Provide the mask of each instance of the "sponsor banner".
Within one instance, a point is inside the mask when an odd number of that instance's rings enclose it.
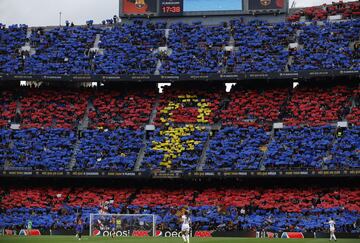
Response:
[[[323,77],[332,76],[332,71],[322,70],[319,70],[315,71],[309,71],[308,73],[309,77]]]
[[[335,74],[340,76],[345,75],[360,75],[360,71],[358,70],[346,70],[342,71],[336,71]]]
[[[181,172],[154,172],[152,175],[153,178],[179,178],[183,176],[183,173]]]
[[[136,230],[132,232],[131,236],[136,237],[147,237],[151,235],[149,231],[141,230]]]
[[[238,237],[255,238],[256,236],[256,232],[248,231],[214,231],[216,232],[212,232],[212,237]]]
[[[211,237],[212,237],[212,232],[214,231],[197,231],[194,233],[194,237],[206,238]]]
[[[0,80],[9,81],[7,80],[28,81],[42,81],[51,82],[55,81],[68,82],[96,82],[100,81],[107,82],[141,82],[182,81],[231,81],[254,80],[254,79],[261,80],[298,79],[322,77],[340,77],[347,76],[360,77],[360,70],[340,70],[336,71],[328,70],[317,70],[315,71],[283,72],[265,73],[239,73],[217,74],[191,75],[186,74],[176,75],[16,75],[0,74]]]
[[[7,229],[4,230],[4,235],[12,235],[16,234],[16,231],[11,230]]]
[[[283,232],[281,236],[281,238],[304,238],[304,236],[302,232]]]
[[[41,234],[40,230],[36,229],[26,230],[28,229],[21,229],[19,233],[20,236],[40,236]]]
[[[156,236],[159,237],[174,238],[178,238],[182,236],[182,232],[180,231],[156,231]],[[192,232],[190,232],[190,234],[192,237],[197,233]]]
[[[91,235],[94,236],[111,237],[125,237],[138,236],[139,232],[135,231],[131,232],[130,230],[116,230],[118,231],[103,230],[93,229]],[[148,232],[144,231],[145,232],[148,234]]]
[[[10,177],[22,176],[23,177],[27,176],[42,177],[87,177],[102,178],[106,177],[121,178],[152,178],[156,179],[169,178],[169,179],[176,178],[225,178],[258,177],[332,177],[355,176],[360,176],[360,169],[355,170],[326,170],[318,171],[314,170],[304,171],[229,171],[223,172],[215,171],[183,172],[179,171],[167,172],[126,172],[109,172],[87,171],[20,171],[4,170],[0,171],[0,175]]]
[[[299,76],[299,72],[281,72],[277,73],[274,73],[275,75],[271,77],[276,78],[284,79],[293,78],[298,78]]]
[[[46,232],[43,232],[43,236],[44,234],[48,235],[50,234],[53,235],[75,235],[76,233],[77,232],[73,229],[57,229],[55,230],[51,230],[51,233],[48,229]],[[86,230],[84,230],[83,233],[83,235],[88,235],[88,231]]]
[[[358,239],[360,238],[360,234],[358,233],[347,233],[335,232],[337,239]],[[315,238],[324,238],[329,239],[330,235],[328,232],[314,232],[316,233],[311,233],[312,237],[306,237],[308,236],[304,232],[305,238],[310,238],[314,237]]]
[[[30,229],[32,230],[27,230],[27,235],[30,236],[40,236],[41,234],[40,230],[36,229]]]
[[[268,73],[247,73],[245,76],[246,79],[266,79],[270,78],[270,74]]]
[[[178,75],[160,75],[159,78],[159,80],[164,81],[176,81],[181,80],[181,77]]]
[[[212,80],[216,80],[233,81],[238,81],[245,80],[246,78],[246,77],[245,73],[238,73],[236,74],[221,74],[217,75],[213,78],[210,79]]]

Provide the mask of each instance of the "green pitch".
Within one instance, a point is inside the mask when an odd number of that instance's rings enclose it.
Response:
[[[8,236],[0,236],[0,243],[24,242],[25,243],[63,243],[78,242],[95,243],[118,242],[141,243],[183,243],[182,239],[178,238],[162,238],[164,237],[156,238],[116,238],[94,237],[83,237],[81,241],[77,240],[74,236],[50,236],[30,237]],[[268,242],[277,243],[296,242],[301,243],[329,243],[329,239],[266,239],[244,238],[191,238],[189,243],[235,243],[239,242],[260,243]],[[359,239],[338,239],[337,243],[338,242],[343,243],[359,243]]]

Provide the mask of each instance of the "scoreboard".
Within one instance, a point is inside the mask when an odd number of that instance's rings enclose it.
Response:
[[[275,11],[278,13],[283,13],[287,12],[288,6],[288,0],[119,0],[119,17],[129,16],[144,17],[150,16],[155,17],[170,16],[199,16],[222,15],[234,15],[251,14],[255,11],[261,13],[270,13]]]
[[[159,15],[164,16],[181,16],[183,13],[183,0],[160,0],[159,13]]]

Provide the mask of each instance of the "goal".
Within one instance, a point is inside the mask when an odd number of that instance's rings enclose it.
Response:
[[[89,232],[90,236],[120,237],[139,236],[156,236],[156,215],[150,214],[90,214],[90,225]]]

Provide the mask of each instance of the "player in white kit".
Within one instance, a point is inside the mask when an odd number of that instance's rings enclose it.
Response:
[[[332,217],[328,223],[330,227],[330,242],[333,238],[336,242],[335,229],[335,224],[336,224],[334,220],[333,219]]]
[[[181,220],[182,226],[181,224],[181,229],[182,237],[184,241],[184,243],[189,243],[190,233],[190,228],[191,220],[189,216],[189,212],[187,211],[186,210],[183,216],[182,214]]]

